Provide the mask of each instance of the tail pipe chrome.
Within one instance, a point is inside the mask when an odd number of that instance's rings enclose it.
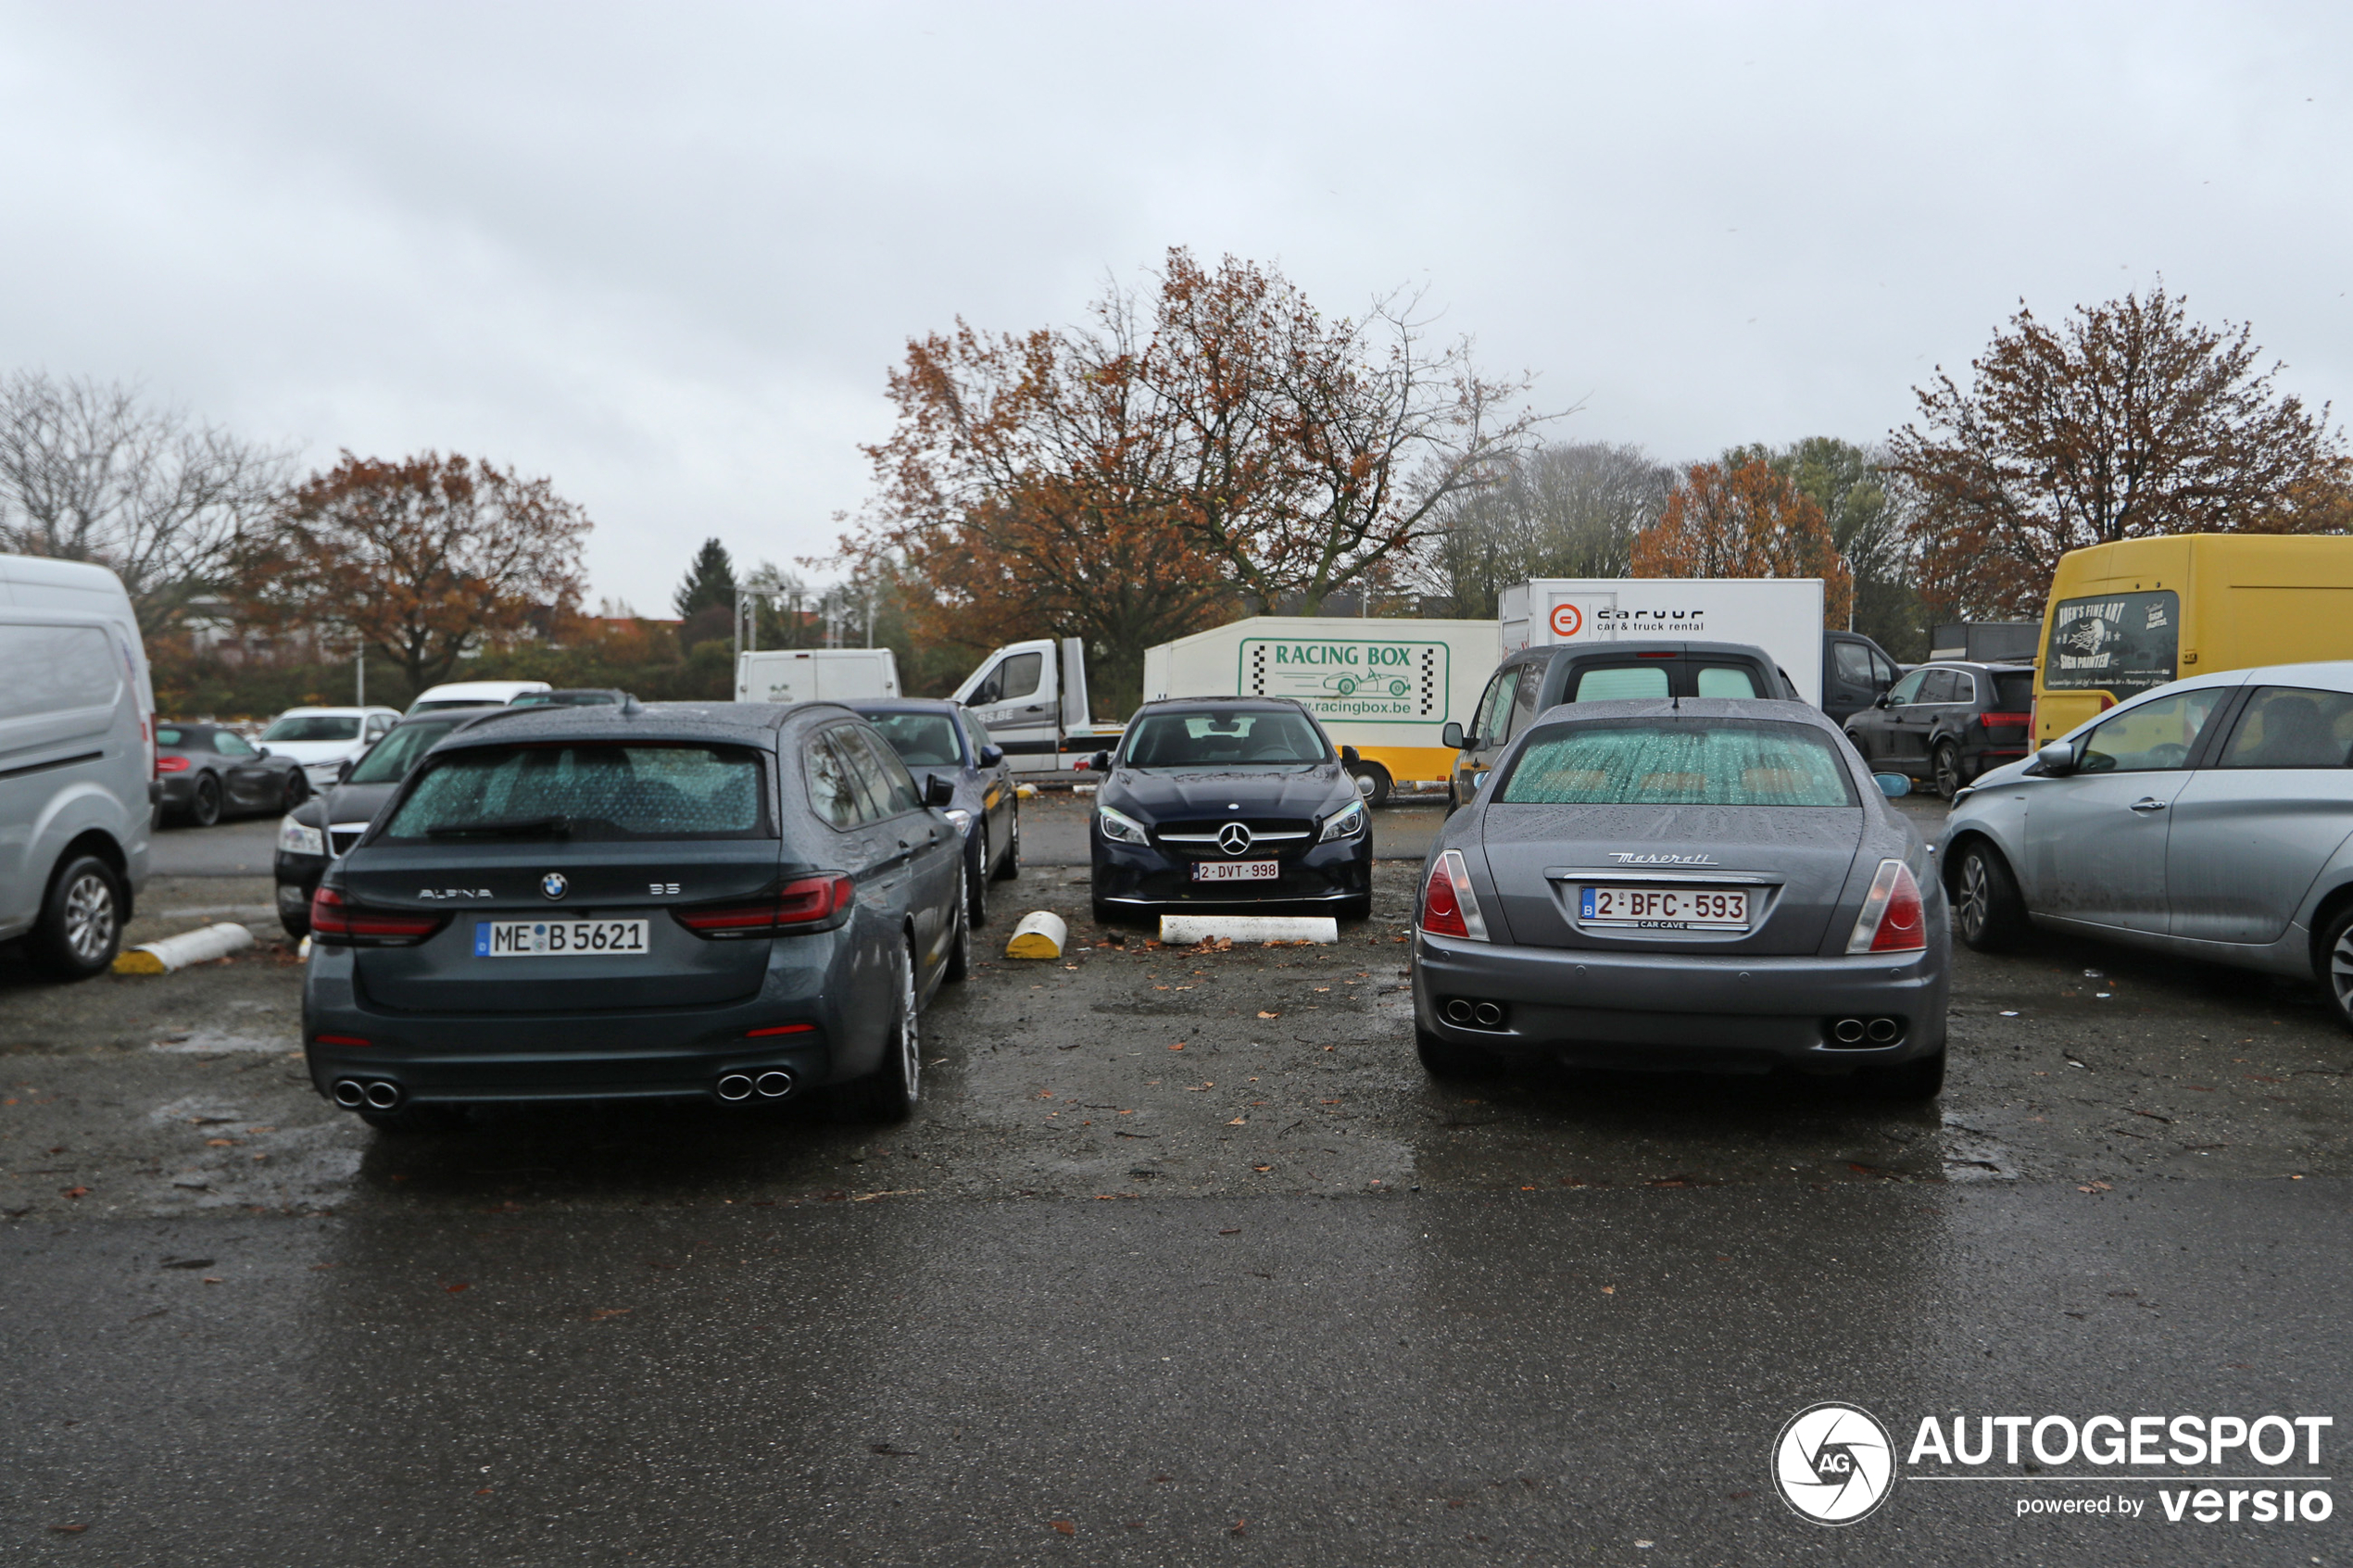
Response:
[[[403,1092],[397,1085],[382,1080],[366,1083],[363,1091],[367,1108],[382,1111],[389,1111],[398,1108],[405,1097]]]
[[[760,1073],[755,1084],[756,1091],[761,1098],[773,1099],[784,1098],[792,1091],[796,1081],[791,1073],[782,1070],[774,1070]]]
[[[720,1077],[715,1086],[715,1092],[724,1101],[739,1102],[748,1098],[754,1093],[754,1083],[749,1075],[740,1073],[731,1073]]]
[[[332,1091],[334,1101],[341,1107],[350,1110],[359,1109],[367,1103],[366,1088],[359,1081],[346,1078],[334,1083]]]

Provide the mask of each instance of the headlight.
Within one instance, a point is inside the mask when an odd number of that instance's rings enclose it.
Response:
[[[950,808],[943,809],[943,814],[953,823],[960,834],[968,836],[973,820],[973,813],[967,809]]]
[[[1318,842],[1327,842],[1358,836],[1366,830],[1368,820],[1366,809],[1361,799],[1349,803],[1325,821]]]
[[[325,837],[321,829],[305,824],[290,814],[283,819],[277,839],[277,849],[284,853],[323,856],[326,852]]]
[[[1143,825],[1114,809],[1099,805],[1097,811],[1097,822],[1104,836],[1114,841],[1142,846],[1149,845],[1149,833]]]

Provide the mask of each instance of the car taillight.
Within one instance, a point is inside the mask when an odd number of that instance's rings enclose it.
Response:
[[[333,888],[321,884],[313,895],[308,920],[313,939],[327,944],[395,947],[415,945],[440,931],[449,917],[376,909],[353,903]]]
[[[1417,923],[1424,932],[1483,941],[1489,936],[1461,852],[1448,849],[1435,860],[1423,892]]]
[[[1980,726],[1989,729],[1998,726],[2012,725],[2029,725],[2032,722],[2031,714],[1988,712],[1979,714]]]
[[[688,930],[707,938],[723,939],[764,936],[833,928],[844,922],[855,899],[855,884],[849,876],[836,872],[794,879],[757,898],[672,911],[674,919]]]
[[[155,762],[155,771],[157,775],[185,771],[191,765],[188,759],[183,757],[167,756],[159,756]]]
[[[1903,860],[1882,859],[1845,949],[1850,954],[1881,953],[1920,950],[1926,947],[1924,908],[1919,885]]]

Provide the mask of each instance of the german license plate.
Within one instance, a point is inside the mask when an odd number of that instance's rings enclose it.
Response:
[[[484,921],[475,923],[474,951],[477,957],[497,958],[533,956],[644,956],[648,951],[648,922],[641,920]]]
[[[1750,923],[1750,894],[1747,890],[1658,886],[1588,884],[1579,889],[1579,921],[1586,925],[1659,929],[1746,930]]]
[[[1279,876],[1279,862],[1272,859],[1260,860],[1217,861],[1194,862],[1192,872],[1195,882],[1242,882],[1277,880]]]

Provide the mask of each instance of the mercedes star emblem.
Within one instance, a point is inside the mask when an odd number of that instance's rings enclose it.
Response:
[[[1247,852],[1252,842],[1252,836],[1246,825],[1239,822],[1225,824],[1217,834],[1217,844],[1228,856],[1238,856]]]

